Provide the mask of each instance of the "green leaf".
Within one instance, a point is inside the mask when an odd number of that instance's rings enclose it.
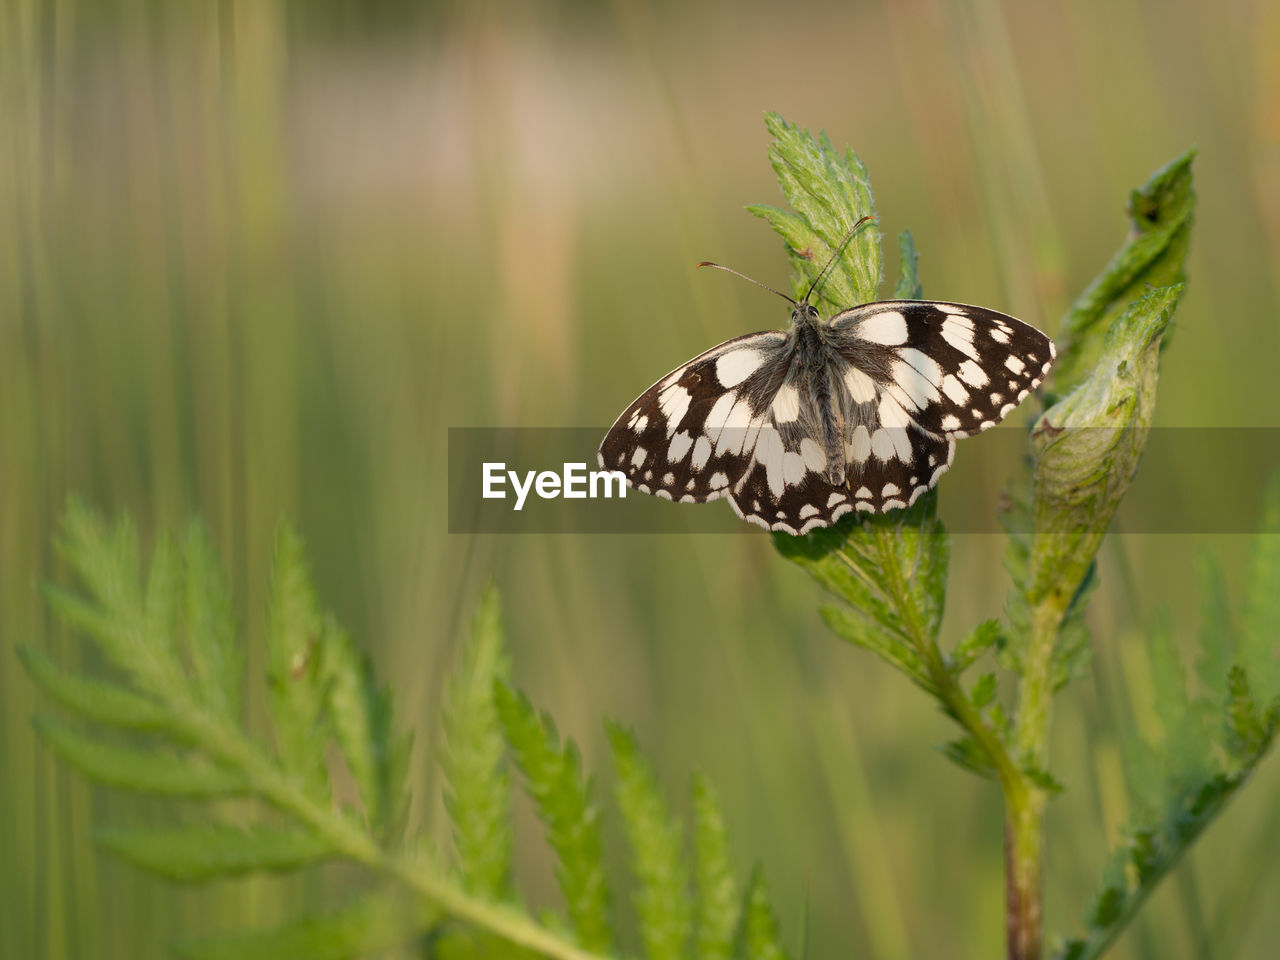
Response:
[[[1074,388],[1089,376],[1103,351],[1104,335],[1127,304],[1150,287],[1166,287],[1183,281],[1195,203],[1191,165],[1197,151],[1190,150],[1153,174],[1146,184],[1132,192],[1129,205],[1130,229],[1123,246],[1065,315],[1053,389],[1062,394]]]
[[[762,870],[757,867],[750,880],[744,902],[742,928],[740,936],[741,946],[739,954],[747,960],[787,960],[787,954],[779,942],[776,920],[768,896]]]
[[[748,206],[749,213],[766,219],[785,242],[794,271],[793,290],[800,299],[861,216],[875,216],[867,169],[851,150],[842,155],[835,151],[825,133],[816,137],[773,112],[766,114],[766,125],[774,140],[768,153],[784,196],[794,212],[760,204]],[[813,299],[824,315],[858,304],[876,300],[883,270],[878,227],[872,220],[861,227]]]
[[[1229,597],[1224,572],[1216,556],[1207,552],[1200,554],[1198,563],[1201,600],[1199,643],[1201,655],[1196,664],[1197,677],[1208,694],[1221,706],[1226,704],[1227,679],[1233,668],[1234,640],[1239,631],[1234,610]]]
[[[979,624],[957,645],[950,658],[950,668],[954,676],[958,676],[983,655],[987,650],[1000,644],[1003,639],[1003,628],[998,620],[990,619]]]
[[[877,652],[927,690],[935,689],[922,661],[925,650],[935,644],[943,610],[949,543],[936,511],[936,490],[924,494],[913,507],[886,515],[845,517],[833,527],[821,528],[799,538],[777,533],[773,541],[780,554],[805,569],[816,581],[850,605],[843,615],[824,609],[824,618],[843,638]]]
[[[406,782],[409,740],[407,736],[397,737],[393,729],[393,703],[390,691],[376,686],[370,661],[330,616],[324,625],[321,663],[322,685],[327,697],[327,712],[336,739],[357,786],[371,832],[382,839],[398,834],[403,827],[409,794]]]
[[[570,741],[561,748],[554,724],[549,717],[538,715],[525,696],[497,679],[494,684],[494,700],[506,737],[525,779],[525,786],[547,828],[547,840],[559,857],[557,876],[578,941],[584,949],[608,953],[612,939],[608,915],[609,892],[603,866],[603,850],[598,809],[590,798],[590,784],[583,782],[578,751]]]
[[[411,906],[385,893],[368,894],[341,908],[323,915],[303,917],[272,930],[181,942],[176,947],[178,954],[188,960],[340,960],[379,954],[408,942],[432,929],[440,920],[439,909],[419,904]]]
[[[279,758],[286,769],[300,777],[306,788],[316,796],[327,796],[328,781],[324,758],[328,730],[323,729],[326,697],[321,674],[320,644],[324,621],[316,601],[300,538],[290,526],[282,523],[277,532],[268,618],[267,647],[267,676]]]
[[[874,653],[900,670],[921,687],[935,693],[935,688],[919,655],[900,636],[887,632],[884,626],[870,621],[857,615],[845,606],[824,605],[819,608],[820,615],[832,632],[845,641]]]
[[[293,828],[258,826],[243,829],[213,825],[189,825],[164,828],[108,829],[98,831],[94,838],[110,852],[133,865],[174,881],[197,882],[259,871],[289,871],[318,863],[335,855],[333,849],[309,831]]]
[[[1035,466],[1034,531],[1026,589],[1028,602],[1033,608],[1052,594],[1056,608],[1064,612],[1086,578],[1111,519],[1136,471],[1154,410],[1160,340],[1176,309],[1183,287],[1178,285],[1154,290],[1134,303],[1109,330],[1093,374],[1071,393],[1041,416],[1031,436]]]
[[[988,779],[996,779],[997,772],[989,756],[970,735],[966,734],[943,745],[942,751],[945,756],[962,768]]]
[[[899,276],[894,292],[894,299],[923,299],[923,287],[918,274],[918,265],[919,255],[915,248],[912,234],[905,229],[899,236]]]
[[[184,544],[185,578],[185,626],[194,679],[192,687],[218,715],[238,724],[240,718],[244,662],[243,653],[236,642],[236,630],[231,600],[219,560],[203,524],[197,521],[189,524]]]
[[[28,647],[21,647],[16,651],[28,674],[53,699],[90,720],[104,724],[141,731],[160,730],[168,725],[168,715],[154,700],[113,684],[82,675],[71,674],[62,670],[53,659],[42,652]]]
[[[974,706],[981,710],[995,701],[997,690],[997,682],[994,673],[986,673],[980,677],[971,694],[971,700]]]
[[[719,800],[709,780],[701,774],[695,774],[692,783],[693,808],[694,812],[693,839],[695,855],[696,921],[696,957],[700,960],[727,960],[731,955],[740,911],[737,892],[728,855],[727,833]]]
[[[136,750],[104,744],[46,717],[35,717],[33,723],[37,732],[60,758],[93,779],[108,785],[139,792],[190,798],[215,798],[248,793],[248,785],[237,776],[200,763],[189,757],[157,752]]]
[[[1250,684],[1260,703],[1273,703],[1280,699],[1280,588],[1280,501],[1280,473],[1275,473],[1269,482],[1264,495],[1263,511],[1258,534],[1254,537],[1250,569],[1247,580],[1243,620],[1243,633],[1238,648],[1239,661],[1248,671]]]
[[[639,888],[634,897],[643,942],[650,960],[676,960],[687,955],[693,917],[688,894],[689,876],[681,857],[683,833],[679,823],[671,817],[651,769],[640,753],[632,734],[617,724],[609,722],[607,729],[613,752],[618,781],[616,791],[633,857],[633,865]]]
[[[79,501],[72,498],[65,513],[58,542],[59,553],[74,570],[84,587],[85,596],[53,585],[44,585],[43,592],[53,612],[65,623],[90,635],[110,661],[135,682],[141,691],[166,699],[186,692],[188,683],[176,653],[173,632],[158,629],[172,603],[160,593],[173,582],[171,558],[161,548],[149,587],[150,596],[144,594],[140,584],[141,557],[133,524],[123,516],[111,528]]]
[[[470,637],[451,682],[443,722],[446,747],[440,760],[448,788],[445,802],[451,816],[463,879],[470,890],[496,899],[509,895],[512,848],[509,778],[504,764],[505,744],[494,698],[495,681],[508,682],[511,669],[504,648],[504,633],[497,589],[491,584],[485,589],[472,621]]]

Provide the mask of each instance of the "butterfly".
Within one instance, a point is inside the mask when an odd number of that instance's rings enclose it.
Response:
[[[956,439],[987,430],[1003,419],[1044,380],[1057,354],[1052,340],[1036,328],[995,310],[960,303],[914,300],[890,300],[859,304],[823,320],[809,299],[857,228],[857,224],[799,302],[773,290],[793,305],[789,329],[748,334],[723,342],[668,373],[629,405],[605,436],[597,454],[601,469],[621,471],[638,490],[678,502],[705,502],[727,497],[739,517],[763,527],[796,535],[831,524],[850,511],[882,513],[907,507],[933,486],[952,463]]]

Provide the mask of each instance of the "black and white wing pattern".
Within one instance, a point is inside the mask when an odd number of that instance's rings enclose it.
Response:
[[[602,469],[622,471],[638,490],[667,499],[685,502],[703,502],[723,498],[748,469],[760,428],[760,410],[766,410],[786,373],[791,354],[786,333],[772,331],[739,337],[718,345],[676,369],[648,389],[623,412],[603,440],[597,456]],[[758,424],[750,443],[746,443],[751,424]]]
[[[955,303],[926,301],[881,301],[850,308],[834,316],[827,324],[829,343],[845,360],[872,379],[876,387],[889,395],[917,426],[935,435],[959,438],[986,430],[1003,419],[1044,380],[1057,354],[1053,342],[1039,330],[1010,316],[985,308]]]
[[[984,308],[925,301],[884,301],[852,308],[823,323],[807,303],[797,305],[790,331],[752,334],[722,343],[657,381],[624,411],[604,438],[598,457],[602,469],[622,471],[638,490],[676,501],[703,502],[727,496],[738,515],[763,527],[798,535],[831,523],[852,510],[880,513],[909,506],[935,483],[953,462],[955,439],[993,427],[1040,383],[1053,362],[1054,346],[1047,336],[1014,318]]]

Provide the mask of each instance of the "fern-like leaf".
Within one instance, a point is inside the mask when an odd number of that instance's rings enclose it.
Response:
[[[504,763],[506,747],[494,697],[495,682],[507,682],[511,670],[505,651],[500,605],[496,588],[490,585],[483,594],[472,621],[470,636],[449,687],[449,698],[442,722],[447,746],[441,761],[448,788],[446,803],[451,816],[463,879],[471,890],[498,898],[509,896],[512,850],[509,780]]]
[[[497,679],[494,684],[494,699],[507,738],[524,778],[525,786],[547,828],[547,840],[559,858],[556,873],[579,945],[586,949],[607,952],[613,937],[607,911],[610,897],[603,867],[603,850],[598,809],[591,798],[591,784],[583,781],[579,753],[571,741],[561,746],[552,719],[538,715],[526,697]]]

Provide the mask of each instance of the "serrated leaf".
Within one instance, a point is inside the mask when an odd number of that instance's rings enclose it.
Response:
[[[28,647],[20,647],[17,653],[29,676],[53,699],[88,719],[96,722],[139,731],[154,731],[168,726],[168,715],[162,707],[150,698],[134,693],[123,687],[86,676],[64,672],[54,660],[42,652]]]
[[[773,112],[766,114],[766,125],[774,140],[768,153],[783,193],[792,211],[761,204],[748,206],[748,211],[767,220],[785,241],[794,272],[793,289],[800,299],[861,216],[874,216],[874,205],[866,169],[852,150],[840,155],[823,132],[816,137]],[[848,307],[877,299],[882,269],[878,226],[871,220],[861,227],[812,299],[825,316]]]
[[[788,956],[779,941],[776,919],[769,900],[762,870],[758,867],[753,871],[744,900],[742,927],[740,935],[741,948],[738,953],[747,960],[787,960]]]
[[[504,763],[505,744],[494,698],[495,681],[507,682],[511,669],[505,652],[500,603],[496,587],[487,586],[473,616],[470,635],[450,685],[443,723],[446,749],[440,760],[448,788],[445,802],[451,816],[462,875],[470,891],[501,899],[509,893],[512,850],[509,779]]]
[[[971,700],[974,706],[981,710],[994,702],[997,692],[997,682],[994,673],[986,673],[981,676],[971,693]]]
[[[876,654],[899,669],[923,688],[931,692],[935,689],[919,656],[902,638],[888,632],[880,625],[858,616],[846,607],[831,605],[824,605],[819,608],[820,614],[827,625],[837,636],[846,641]]]
[[[360,651],[332,617],[327,617],[323,630],[321,684],[327,696],[327,713],[336,739],[357,786],[370,830],[377,838],[386,839],[399,833],[408,799],[408,789],[404,780],[405,766],[398,754],[403,748],[393,729],[394,712],[391,691],[377,687],[369,658]]]
[[[185,627],[194,680],[192,687],[217,714],[235,723],[240,721],[244,664],[244,656],[236,641],[236,631],[231,600],[218,557],[202,522],[191,522],[184,542],[185,584]]]
[[[204,798],[223,797],[247,793],[247,786],[241,778],[186,757],[167,753],[144,751],[104,744],[46,717],[35,717],[33,723],[37,732],[60,758],[94,780],[108,785],[140,792],[177,797]]]
[[[59,553],[74,570],[84,587],[84,595],[50,584],[42,585],[46,600],[59,620],[90,635],[109,660],[135,682],[141,691],[165,698],[186,687],[186,679],[174,648],[172,633],[154,629],[159,621],[148,617],[146,610],[150,603],[156,616],[163,618],[164,599],[158,594],[165,579],[159,575],[173,571],[163,555],[152,582],[153,595],[147,600],[141,585],[141,559],[136,533],[128,517],[121,517],[110,527],[78,500],[70,500],[57,542]]]
[[[1104,335],[1124,307],[1150,287],[1166,287],[1184,280],[1184,265],[1189,246],[1196,197],[1193,187],[1192,164],[1196,151],[1190,150],[1153,174],[1146,184],[1132,192],[1129,205],[1130,231],[1121,248],[1065,315],[1053,390],[1065,394],[1088,377],[1103,350]]]
[[[433,928],[441,920],[439,909],[420,904],[410,905],[387,894],[376,893],[365,895],[345,906],[325,914],[300,918],[271,930],[181,942],[175,946],[178,954],[189,960],[341,960],[378,954],[415,939]]]
[[[325,697],[321,667],[320,644],[324,621],[316,601],[300,537],[288,524],[281,524],[277,533],[273,563],[267,637],[267,677],[279,758],[286,769],[298,776],[314,796],[327,796],[328,781],[324,758],[328,732],[323,729]]]
[[[923,287],[918,274],[918,265],[919,255],[915,248],[913,236],[907,229],[899,234],[899,277],[893,295],[895,299],[908,299],[917,300],[923,298]]]
[[[970,735],[966,734],[943,745],[942,751],[945,756],[962,768],[988,779],[996,779],[997,773],[989,757]]]
[[[957,677],[971,665],[984,655],[987,650],[1000,644],[1003,638],[1003,628],[998,620],[990,619],[979,624],[957,645],[950,658],[951,673]]]
[[[823,586],[849,604],[855,616],[867,620],[879,635],[857,628],[849,617],[830,619],[848,640],[875,650],[927,689],[933,686],[919,659],[922,646],[935,643],[944,604],[949,543],[936,511],[936,488],[923,495],[913,507],[886,515],[863,517],[848,516],[829,528],[820,528],[803,537],[776,535],[773,542],[780,554],[803,568]]]
[[[617,772],[616,794],[630,844],[638,887],[634,900],[640,923],[641,936],[650,960],[675,960],[687,956],[693,917],[688,895],[689,881],[688,872],[682,860],[683,832],[679,823],[673,819],[661,794],[652,771],[642,756],[633,736],[618,724],[610,722],[607,726]]]
[[[94,838],[110,852],[133,865],[174,881],[199,882],[258,871],[290,871],[315,864],[335,856],[333,849],[309,831],[291,827],[256,826],[244,829],[214,825],[192,825],[161,828],[112,828],[98,831]]]
[[[578,943],[587,950],[608,952],[613,937],[608,916],[609,891],[603,867],[603,849],[598,808],[591,799],[591,784],[583,781],[578,753],[571,741],[561,747],[552,719],[538,715],[524,695],[495,680],[494,699],[506,738],[524,775],[525,787],[547,829],[547,841],[560,859],[556,872]]]
[[[737,892],[728,855],[727,833],[719,800],[709,780],[701,774],[695,774],[692,783],[693,808],[694,812],[693,841],[695,857],[696,923],[696,960],[727,960],[731,955],[740,911]]]

